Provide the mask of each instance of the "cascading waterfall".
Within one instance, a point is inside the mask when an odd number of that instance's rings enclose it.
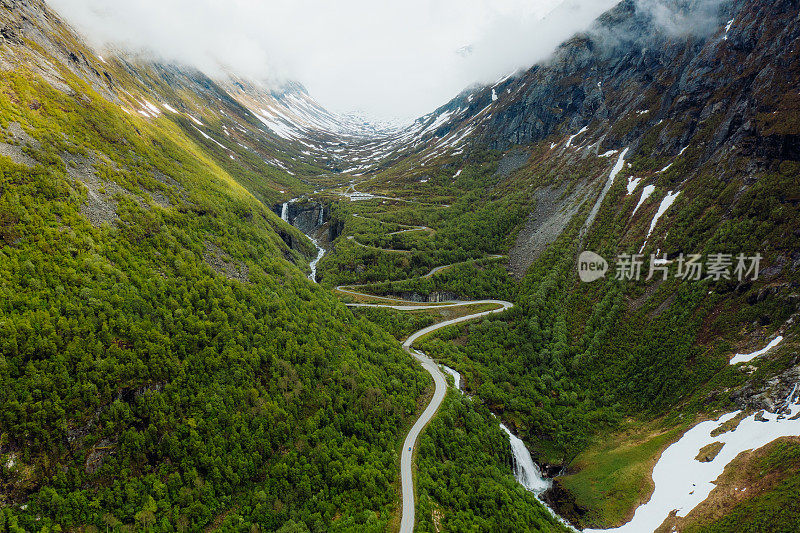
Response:
[[[319,262],[325,254],[325,249],[321,247],[318,241],[312,235],[306,234],[306,235],[313,243],[317,250],[317,255],[309,264],[311,271],[310,275],[308,277],[311,281],[316,282],[317,266]],[[290,224],[289,217],[289,206],[297,200],[297,199],[282,204],[281,213],[281,219]],[[324,207],[320,205],[320,210],[318,220],[317,227],[321,226],[324,222],[323,217],[324,211]]]
[[[325,249],[319,245],[317,240],[309,236],[310,239],[317,249],[317,255],[315,259],[311,261],[310,266],[311,270],[311,274],[309,276],[310,280],[316,283],[317,266],[319,262],[325,254]]]
[[[551,514],[555,518],[566,527],[573,531],[579,531],[556,513],[545,503],[541,500],[540,495],[552,486],[551,481],[543,476],[540,469],[533,461],[529,451],[522,440],[515,436],[505,425],[501,423],[500,428],[509,435],[513,458],[513,467],[516,479],[525,489],[533,493],[540,502]]]
[[[455,389],[461,391],[461,376],[459,372],[451,368],[444,365],[440,365],[444,370],[453,377],[454,381],[454,385]]]
[[[545,491],[551,487],[551,482],[542,476],[541,471],[533,461],[531,456],[523,441],[514,435],[504,424],[500,424],[501,429],[509,435],[514,461],[515,478],[528,490],[538,495]]]

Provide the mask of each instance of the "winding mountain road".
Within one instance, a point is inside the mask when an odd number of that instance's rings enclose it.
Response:
[[[425,354],[413,347],[415,341],[428,334],[448,326],[473,320],[492,314],[502,312],[514,306],[511,302],[500,300],[476,300],[462,301],[458,300],[434,305],[415,305],[413,301],[406,304],[390,304],[348,303],[349,307],[374,307],[405,311],[423,309],[435,309],[480,304],[496,304],[498,308],[467,315],[438,323],[419,330],[408,337],[402,344],[403,349],[415,358],[433,378],[435,386],[433,397],[423,412],[414,424],[404,440],[401,457],[402,515],[399,533],[413,533],[415,521],[415,495],[412,471],[412,460],[419,436],[438,410],[446,394],[447,382],[438,364]],[[345,287],[337,287],[338,290],[354,295],[375,298],[374,296],[357,292]]]
[[[513,303],[501,300],[457,300],[425,304],[396,298],[376,296],[355,290],[370,286],[368,283],[358,285],[343,285],[336,287],[336,291],[346,295],[383,301],[388,303],[345,303],[350,307],[363,307],[384,308],[402,311],[411,311],[423,309],[434,309],[458,307],[468,305],[493,304],[496,308],[446,320],[419,330],[410,335],[402,344],[402,348],[416,359],[433,378],[435,386],[433,397],[405,437],[401,454],[401,472],[402,512],[399,533],[412,533],[415,525],[415,495],[412,468],[414,452],[420,435],[440,407],[446,394],[447,381],[438,364],[425,354],[413,347],[414,342],[424,336],[440,329],[456,324],[474,320],[493,314],[503,312],[513,307]],[[415,231],[425,231],[433,233],[434,229],[423,226],[400,225],[406,228],[389,234],[393,235]],[[412,251],[387,249],[368,246],[360,243],[352,235],[347,237],[358,245],[391,253],[412,253]],[[435,267],[420,278],[428,278],[459,263]],[[311,280],[315,280],[315,267],[324,252],[323,250],[314,261]],[[486,259],[501,259],[506,256],[490,255]],[[474,258],[461,263],[475,262]]]

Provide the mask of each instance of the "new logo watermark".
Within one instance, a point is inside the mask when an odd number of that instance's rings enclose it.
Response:
[[[712,253],[705,256],[701,254],[680,254],[671,260],[666,253],[662,255],[650,254],[647,263],[643,254],[620,254],[616,256],[615,269],[615,280],[640,280],[646,272],[645,281],[658,277],[664,280],[671,276],[682,280],[695,281],[706,279],[717,281],[735,279],[739,281],[758,279],[763,256],[759,253],[751,256],[743,254]],[[578,258],[578,275],[582,282],[592,282],[604,277],[609,269],[609,264],[602,256],[590,251],[583,251]]]
[[[583,251],[578,258],[578,273],[582,282],[592,282],[604,277],[609,267],[608,263],[603,257],[591,251]]]

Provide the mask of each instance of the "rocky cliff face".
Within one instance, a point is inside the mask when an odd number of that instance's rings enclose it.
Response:
[[[605,148],[626,146],[639,147],[650,130],[665,123],[675,125],[646,147],[653,155],[673,154],[693,142],[703,142],[705,160],[735,150],[760,159],[798,160],[797,96],[798,70],[798,4],[792,0],[719,2],[705,0],[660,2],[657,10],[643,0],[625,0],[599,19],[593,28],[561,45],[550,60],[489,86],[467,91],[435,112],[451,116],[433,132],[431,143],[469,125],[476,143],[499,149],[535,143],[551,137],[572,135],[587,127],[585,138]],[[696,139],[701,124],[711,119],[720,122],[715,133],[710,139]]]
[[[797,98],[786,98],[798,83],[797,40],[800,35],[796,1],[720,3],[711,30],[707,27],[676,34],[633,0],[627,0],[601,18],[594,30],[563,45],[548,64],[539,66],[498,88],[511,91],[510,101],[489,120],[482,139],[497,148],[539,141],[554,133],[572,134],[585,126],[596,125],[595,139],[608,134],[607,144],[626,145],[637,142],[651,128],[663,121],[681,121],[681,134],[660,137],[652,148],[655,153],[673,153],[692,141],[700,123],[714,116],[722,118],[716,134],[706,142],[705,155],[709,157],[721,148],[736,145],[757,157],[797,160],[797,132],[777,125],[784,119],[790,119]],[[765,122],[767,112],[775,115]]]

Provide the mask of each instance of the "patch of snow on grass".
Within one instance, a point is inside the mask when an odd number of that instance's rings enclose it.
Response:
[[[646,238],[639,251],[641,254],[647,244],[649,238],[659,219],[669,208],[680,193],[680,191],[673,194],[673,192],[669,191],[661,203],[654,217],[651,222]]]
[[[144,102],[144,106],[149,110],[152,115],[157,116],[161,114],[161,110],[157,107],[147,100],[145,98]]]
[[[737,354],[730,360],[730,364],[733,365],[740,363],[747,362],[766,353],[779,344],[783,340],[783,336],[779,335],[774,339],[765,347],[757,351],[747,354]]]
[[[588,127],[583,127],[579,132],[569,137],[565,146],[565,148],[569,148],[571,146],[572,142],[575,138],[588,130]]]
[[[584,237],[592,225],[608,192],[613,184],[614,180],[624,167],[625,162],[625,158],[630,148],[625,148],[612,169],[606,182],[598,198],[592,208],[579,233],[579,237],[582,241]]]
[[[674,510],[679,517],[684,517],[708,497],[716,486],[714,482],[732,460],[744,451],[758,449],[781,437],[800,435],[800,418],[792,420],[800,411],[800,406],[791,403],[793,394],[786,401],[788,412],[782,415],[763,413],[764,422],[756,420],[756,413],[744,418],[734,430],[712,437],[711,432],[740,413],[728,413],[718,420],[701,422],[686,432],[679,441],[668,447],[662,454],[653,470],[652,477],[655,489],[648,502],[638,507],[632,520],[621,527],[605,530],[585,529],[584,533],[612,532],[617,533],[637,533],[655,531]],[[715,442],[721,442],[723,447],[716,457],[708,462],[700,462],[695,459],[702,448]]]
[[[296,137],[292,128],[280,121],[272,118],[267,111],[262,109],[262,113],[255,115],[262,123],[274,133],[280,137],[289,140],[295,139]]]
[[[653,193],[655,189],[655,185],[646,185],[643,190],[639,200],[632,213],[630,217],[633,217],[639,208],[649,197]]]
[[[671,206],[679,195],[680,191],[673,193],[673,191],[668,191],[667,195],[663,199],[650,225],[647,235],[648,238],[654,229],[657,223],[660,218]]]
[[[641,180],[641,178],[636,178],[630,177],[628,178],[627,189],[627,195],[628,195],[632,194],[637,187]]]

